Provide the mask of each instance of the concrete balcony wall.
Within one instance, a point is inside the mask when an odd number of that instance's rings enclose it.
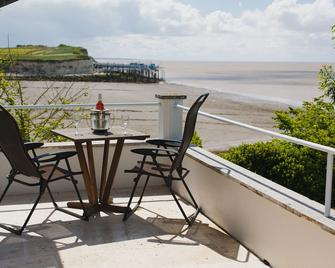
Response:
[[[188,156],[184,162],[186,167],[192,170],[187,181],[204,214],[229,233],[261,258],[268,261],[272,267],[335,267],[335,255],[333,254],[335,246],[335,227],[334,220],[323,217],[323,206],[266,179],[220,158],[200,148],[195,148],[188,151]],[[180,183],[174,187],[181,196],[187,199],[187,195]]]

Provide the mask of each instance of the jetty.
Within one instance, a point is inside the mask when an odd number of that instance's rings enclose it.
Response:
[[[148,64],[140,63],[131,63],[127,64],[121,63],[103,63],[95,62],[93,65],[95,74],[96,73],[104,73],[108,74],[115,73],[123,73],[134,74],[143,77],[151,79],[159,80],[163,77],[161,77],[160,67],[157,65],[153,63]]]

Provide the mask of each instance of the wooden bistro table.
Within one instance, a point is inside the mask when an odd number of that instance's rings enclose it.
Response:
[[[103,211],[122,213],[126,213],[126,207],[122,207],[109,204],[110,197],[110,193],[115,177],[125,139],[138,140],[143,140],[149,137],[149,135],[129,129],[128,128],[125,135],[124,130],[120,127],[112,127],[107,133],[101,134],[94,134],[90,128],[83,128],[79,129],[79,135],[75,135],[75,129],[59,129],[53,130],[53,133],[74,141],[80,165],[82,172],[89,203],[85,203],[85,206],[89,215],[95,214],[96,212]],[[94,157],[92,145],[92,141],[104,141],[103,160],[101,174],[101,180],[99,192],[99,197],[98,194],[94,161]],[[109,150],[110,140],[117,140],[116,145],[109,171],[107,176]],[[71,208],[76,208],[81,209],[80,202],[68,202],[67,206]],[[87,153],[87,159],[86,159],[83,146],[86,143]]]

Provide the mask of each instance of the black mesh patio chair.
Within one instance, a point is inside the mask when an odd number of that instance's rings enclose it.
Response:
[[[77,153],[72,151],[44,154],[37,157],[35,150],[43,145],[43,143],[28,143],[24,144],[17,124],[15,120],[7,110],[0,106],[0,123],[1,127],[0,136],[0,145],[1,151],[5,156],[11,165],[11,169],[7,178],[8,182],[0,198],[0,204],[13,182],[28,186],[35,186],[39,187],[39,194],[23,225],[19,228],[15,228],[7,224],[0,224],[1,227],[13,233],[20,235],[24,230],[44,192],[47,190],[54,205],[55,209],[61,211],[78,218],[88,220],[87,214],[77,187],[77,182],[73,177],[82,173],[72,171],[68,159]],[[82,206],[83,212],[82,216],[59,207],[56,203],[48,184],[62,179],[64,179],[72,182],[79,200]],[[65,161],[66,168],[59,167],[60,161]],[[32,158],[29,154],[28,151],[32,151]],[[21,177],[17,178],[18,174]]]
[[[30,153],[32,154],[31,156],[36,163],[38,167],[41,164],[38,161],[39,158],[41,158],[37,156],[36,149],[42,148],[41,147],[45,144],[41,142],[25,142],[24,145],[28,153],[32,152]]]
[[[180,140],[162,139],[149,139],[145,141],[147,142],[145,143],[156,146],[157,148],[168,149],[172,149],[170,148],[177,150],[180,146],[182,141]],[[168,151],[170,150],[166,150],[166,152],[172,163],[173,161],[173,155]]]
[[[127,220],[135,211],[140,205],[149,180],[151,177],[162,178],[169,190],[188,225],[192,225],[200,211],[200,209],[193,196],[185,180],[190,171],[182,166],[184,156],[190,144],[195,128],[198,112],[201,106],[207,98],[209,94],[207,93],[202,95],[197,99],[188,112],[186,118],[182,140],[180,141],[157,139],[152,140],[151,144],[158,146],[155,148],[141,148],[132,150],[133,153],[143,156],[142,160],[131,170],[125,170],[126,173],[135,173],[134,184],[127,207],[127,211],[124,216],[123,221]],[[172,188],[173,181],[181,181],[185,188],[191,200],[192,205],[194,206],[196,210],[194,214],[187,216],[177,197]],[[138,183],[142,176],[147,176],[142,191],[136,206],[132,209],[130,208]],[[172,161],[164,161],[168,158]]]

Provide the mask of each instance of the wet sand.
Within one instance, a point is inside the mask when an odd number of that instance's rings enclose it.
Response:
[[[281,103],[252,99],[245,97],[222,92],[208,90],[194,87],[164,83],[158,84],[139,84],[117,83],[73,83],[72,87],[75,91],[81,88],[86,88],[88,92],[88,96],[81,98],[81,103],[96,103],[98,93],[102,93],[104,102],[108,103],[119,102],[148,102],[157,101],[154,94],[182,94],[187,95],[187,99],[183,102],[186,106],[190,106],[199,95],[208,91],[210,95],[203,107],[202,111],[221,116],[238,121],[274,131],[273,110],[286,109],[287,105]],[[244,143],[251,143],[257,141],[270,139],[270,137],[221,122],[199,116],[196,128],[203,141],[203,147],[212,151],[219,151]],[[158,133],[158,107],[152,106],[145,107],[143,106],[123,106],[112,110],[115,117],[115,124],[120,124],[120,117],[122,113],[128,113],[131,120],[128,127],[143,131],[149,134],[153,137],[157,137]],[[47,85],[60,88],[70,86],[70,83],[60,82],[24,82],[24,86],[26,91],[33,101],[44,89]]]
[[[229,93],[246,97],[279,102],[288,103],[291,105],[301,105],[303,101],[311,101],[316,97],[320,96],[320,92],[318,88],[318,73],[323,63],[275,62],[180,62],[176,62],[162,62],[165,71],[167,81],[185,85],[200,87],[211,89],[221,92]]]

